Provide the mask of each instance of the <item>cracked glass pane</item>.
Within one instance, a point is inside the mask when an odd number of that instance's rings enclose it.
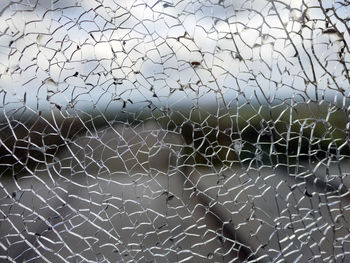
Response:
[[[350,1],[282,0],[74,0],[3,0],[0,4],[0,262],[340,262],[350,262],[350,134],[350,48]]]

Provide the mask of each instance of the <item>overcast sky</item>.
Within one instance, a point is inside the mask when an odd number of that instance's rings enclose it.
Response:
[[[25,105],[34,111],[55,108],[55,103],[65,109],[89,111],[95,107],[102,111],[115,110],[143,110],[149,103],[159,107],[182,107],[220,105],[232,105],[237,99],[241,102],[258,98],[261,103],[281,103],[281,99],[294,97],[300,99],[315,98],[316,90],[320,98],[324,93],[328,100],[334,100],[334,96],[342,97],[341,89],[349,94],[349,84],[339,57],[341,53],[344,61],[349,61],[349,52],[334,30],[327,32],[327,25],[318,1],[285,1],[273,2],[260,0],[254,1],[117,1],[60,1],[53,5],[43,0],[34,5],[14,4],[7,6],[2,2],[2,12],[0,18],[0,103],[8,110]],[[329,11],[331,21],[344,36],[346,44],[350,41],[345,25],[336,18],[333,11]],[[337,5],[335,14],[341,18],[347,17],[348,9]],[[323,9],[330,8],[329,1],[323,1]]]

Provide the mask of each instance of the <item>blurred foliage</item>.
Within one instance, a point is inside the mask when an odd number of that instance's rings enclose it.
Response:
[[[164,129],[178,133],[182,135],[186,144],[183,151],[184,161],[189,164],[226,165],[240,164],[247,165],[290,165],[296,163],[299,159],[314,158],[320,160],[334,156],[338,159],[350,155],[349,144],[349,132],[348,128],[349,118],[347,111],[343,107],[324,102],[320,103],[313,103],[305,102],[292,105],[284,102],[278,105],[261,105],[245,103],[229,110],[220,109],[198,108],[171,110],[166,111],[158,108],[151,110],[135,112],[80,113],[78,117],[61,109],[44,113],[24,113],[15,119],[3,118],[0,125],[0,135],[2,143],[0,149],[0,168],[2,172],[8,171],[12,174],[17,174],[22,170],[32,171],[39,163],[49,163],[60,150],[66,148],[66,143],[88,132],[92,134],[99,129],[107,125],[127,124],[136,125],[149,120],[156,120]]]

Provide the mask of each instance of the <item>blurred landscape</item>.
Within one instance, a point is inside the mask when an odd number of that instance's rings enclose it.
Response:
[[[350,67],[350,5],[346,2],[318,1],[220,0],[206,1],[171,0],[81,1],[47,0],[13,1],[0,1],[0,261],[13,262],[242,262],[349,262],[350,250]]]
[[[182,109],[167,112],[156,108],[137,112],[106,112],[102,114],[94,113],[86,113],[79,116],[73,115],[63,109],[56,109],[38,114],[23,110],[22,117],[8,118],[1,121],[1,137],[2,143],[0,150],[2,160],[0,166],[3,173],[9,172],[16,174],[19,170],[49,161],[55,154],[66,147],[69,142],[88,132],[92,133],[104,127],[124,123],[135,125],[150,120],[156,121],[166,131],[180,133],[185,142],[186,164],[197,164],[230,165],[239,163],[247,165],[253,161],[267,165],[289,165],[294,164],[299,160],[320,160],[334,157],[342,159],[349,156],[349,129],[347,125],[349,117],[343,107],[324,102],[325,103],[298,103],[292,106],[285,103],[273,106],[252,104],[246,103],[234,109],[213,109],[193,108],[188,110]]]

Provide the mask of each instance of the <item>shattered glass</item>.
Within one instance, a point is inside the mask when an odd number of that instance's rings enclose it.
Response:
[[[350,1],[309,0],[79,0],[1,0],[0,8],[0,262],[350,262],[350,137],[350,77]]]

